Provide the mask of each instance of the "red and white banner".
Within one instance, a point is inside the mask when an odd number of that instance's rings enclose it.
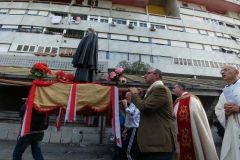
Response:
[[[77,84],[72,84],[69,97],[68,102],[67,108],[66,110],[65,121],[71,122],[75,121],[76,117],[76,103],[77,95],[76,97],[77,93],[76,95],[77,89]]]
[[[57,117],[56,118],[55,127],[55,131],[59,131],[60,129],[61,124],[64,111],[65,110],[61,107],[60,109],[59,107],[59,113]]]
[[[114,131],[115,138],[117,146],[122,147],[121,136],[120,126],[119,115],[119,92],[117,87],[113,86],[112,88],[111,86],[112,100],[111,98],[112,104],[112,118],[113,122],[112,123],[112,127]]]

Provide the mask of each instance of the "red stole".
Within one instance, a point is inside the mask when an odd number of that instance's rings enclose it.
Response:
[[[177,113],[177,117],[178,133],[178,139],[180,147],[180,160],[196,160],[195,152],[193,144],[192,132],[191,128],[190,113],[189,105],[190,99],[190,94],[185,94],[175,101],[174,106],[174,108],[176,104],[179,100],[179,105]]]

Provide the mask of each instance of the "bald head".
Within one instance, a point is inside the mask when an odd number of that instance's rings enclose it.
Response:
[[[125,99],[129,102],[131,102],[132,97],[132,93],[131,92],[127,92],[125,95]]]
[[[220,73],[222,76],[223,80],[227,82],[229,85],[235,82],[238,78],[239,73],[238,68],[234,65],[226,65],[224,66],[223,66],[220,72]]]

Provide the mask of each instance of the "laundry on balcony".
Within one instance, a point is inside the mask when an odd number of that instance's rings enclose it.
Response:
[[[62,18],[61,16],[53,16],[51,22],[52,23],[56,24],[60,23],[60,22]]]

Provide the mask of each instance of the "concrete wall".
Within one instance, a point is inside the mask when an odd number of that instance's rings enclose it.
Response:
[[[100,143],[100,128],[96,127],[64,127],[62,126],[59,132],[55,132],[55,126],[49,126],[47,130],[44,131],[44,138],[42,142],[51,143],[77,143],[81,140],[82,136],[82,135],[78,133],[81,131],[83,132],[83,137],[82,142],[83,144],[96,143]],[[6,123],[2,123],[1,121],[0,126],[1,130],[0,131],[0,139],[7,140],[17,140],[18,135],[20,127],[20,124]],[[104,128],[104,132],[102,140],[103,144],[107,144],[107,139],[109,135],[111,132],[111,128]]]

